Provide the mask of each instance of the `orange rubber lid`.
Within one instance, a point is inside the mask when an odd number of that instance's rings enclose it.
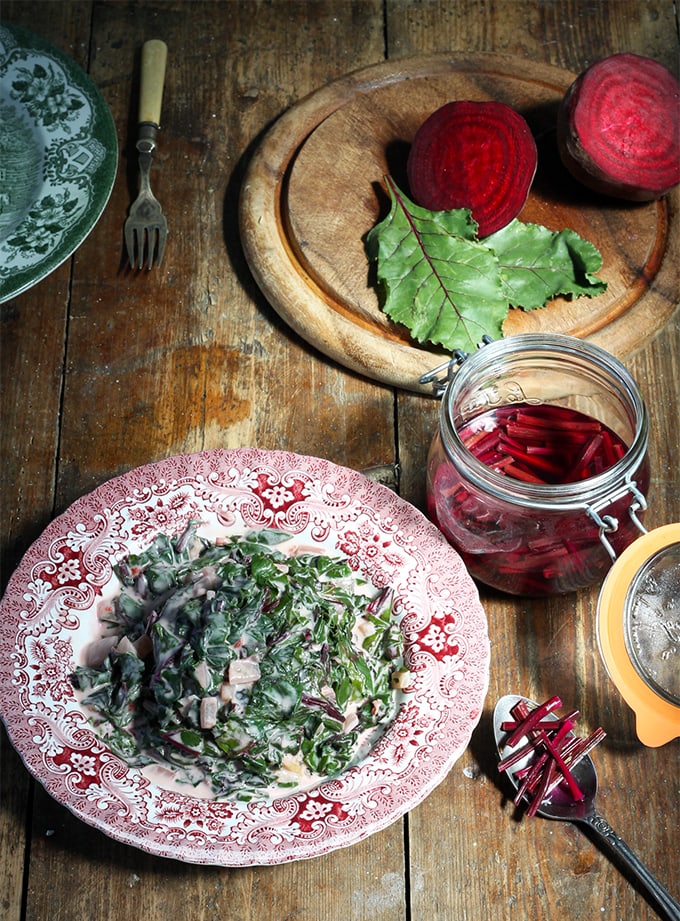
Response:
[[[658,747],[680,736],[680,523],[673,523],[651,531],[635,540],[616,560],[605,580],[599,598],[597,616],[597,634],[600,651],[610,677],[636,716],[636,732],[641,742],[649,747]]]

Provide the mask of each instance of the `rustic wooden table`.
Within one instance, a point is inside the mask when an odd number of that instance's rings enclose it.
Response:
[[[115,120],[122,157],[112,196],[100,221],[76,254],[39,284],[0,306],[2,374],[1,479],[2,587],[28,546],[69,503],[111,477],[167,455],[217,447],[256,446],[318,455],[355,469],[399,462],[401,495],[422,509],[424,461],[439,409],[433,399],[373,382],[334,363],[293,333],[262,297],[248,270],[239,241],[237,202],[245,167],[263,133],[294,101],[346,72],[388,59],[439,51],[496,51],[577,71],[604,54],[630,49],[678,68],[678,24],[673,0],[272,0],[129,0],[70,0],[64,3],[3,0],[1,18],[30,28],[76,59],[102,90]],[[437,789],[405,818],[357,845],[312,860],[265,868],[228,869],[188,865],[152,856],[115,842],[72,816],[33,781],[1,732],[0,914],[9,921],[165,918],[327,921],[453,921],[491,918],[652,919],[654,912],[605,855],[573,825],[514,819],[495,772],[489,715],[498,696],[518,689],[540,700],[554,692],[583,712],[586,728],[601,724],[609,735],[597,752],[601,812],[676,896],[680,896],[680,749],[678,740],[657,749],[644,748],[636,739],[633,717],[608,678],[597,651],[594,630],[598,590],[547,600],[512,599],[481,589],[492,642],[490,688],[484,713],[468,750]],[[162,140],[152,183],[169,219],[171,235],[162,269],[136,275],[125,268],[121,229],[135,186],[136,61],[144,39],[163,38],[170,48]],[[649,404],[652,430],[649,526],[680,520],[679,326],[677,314],[660,335],[627,362]]]

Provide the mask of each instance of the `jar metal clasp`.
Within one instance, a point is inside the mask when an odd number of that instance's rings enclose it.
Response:
[[[426,373],[419,378],[419,383],[423,385],[432,383],[433,395],[438,398],[442,397],[459,366],[466,360],[469,354],[461,350],[455,350],[450,359]]]
[[[614,533],[618,530],[619,524],[618,519],[613,516],[601,513],[606,507],[624,496],[629,492],[633,498],[627,512],[634,524],[641,534],[646,534],[647,530],[638,517],[638,513],[646,510],[647,506],[646,498],[638,488],[636,482],[628,479],[619,490],[594,505],[587,505],[585,509],[586,513],[597,526],[599,530],[599,539],[613,562],[617,559],[616,552],[607,536]]]
[[[432,384],[433,395],[438,398],[442,397],[455,373],[458,369],[469,356],[469,353],[459,349],[453,351],[450,359],[422,375],[419,379],[420,385]],[[484,335],[478,347],[481,347],[494,341],[490,336]]]

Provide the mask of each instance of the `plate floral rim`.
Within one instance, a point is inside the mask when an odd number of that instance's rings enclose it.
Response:
[[[476,587],[457,553],[424,515],[387,488],[330,461],[287,452],[245,448],[176,456],[129,471],[83,496],[53,521],[26,553],[0,602],[0,711],[11,741],[29,770],[56,799],[84,821],[120,841],[153,854],[194,863],[233,866],[276,864],[320,855],[358,842],[391,824],[420,803],[443,780],[467,746],[481,715],[488,687],[490,653],[487,622]],[[405,637],[406,661],[415,678],[394,720],[365,759],[336,778],[313,788],[271,801],[255,800],[246,803],[202,799],[182,790],[160,785],[117,759],[96,736],[74,694],[69,677],[87,645],[96,637],[96,604],[115,588],[111,562],[148,544],[160,530],[173,534],[199,514],[205,536],[269,527],[286,530],[320,549],[345,555],[353,567],[376,586],[394,585],[395,610]]]

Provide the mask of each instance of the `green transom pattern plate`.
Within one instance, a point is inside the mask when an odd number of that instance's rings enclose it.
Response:
[[[118,145],[111,112],[96,86],[74,61],[30,32],[4,23],[0,28],[0,304],[37,283],[72,255],[94,227],[110,197],[118,161]]]

